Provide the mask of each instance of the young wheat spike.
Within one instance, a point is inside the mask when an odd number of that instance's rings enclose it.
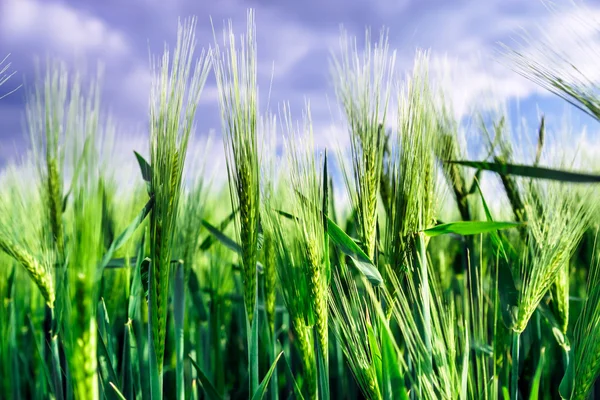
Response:
[[[576,323],[573,335],[572,366],[568,366],[572,371],[572,376],[567,372],[565,379],[573,378],[572,385],[573,393],[572,391],[570,399],[580,400],[588,398],[591,390],[600,372],[600,259],[597,247],[596,249],[596,259],[592,264],[588,278],[587,291],[587,298],[582,311]]]
[[[50,308],[54,307],[55,296],[53,279],[50,270],[37,260],[24,249],[4,235],[6,233],[0,231],[0,250],[11,256],[20,264],[24,267],[40,290],[47,304]]]
[[[350,39],[344,30],[340,38],[341,57],[332,57],[331,73],[338,100],[343,107],[349,127],[351,148],[353,188],[347,172],[344,168],[344,175],[352,203],[357,215],[360,236],[368,256],[372,258],[375,252],[376,227],[377,223],[377,199],[379,191],[385,145],[385,134],[382,130],[385,126],[395,61],[395,51],[390,54],[386,31],[382,31],[378,42],[372,47],[370,33],[367,29],[365,36],[365,49],[361,53],[358,49],[356,39]]]
[[[70,108],[76,106],[75,102],[79,95],[80,87],[79,79],[75,77],[70,81],[65,64],[56,62],[50,65],[43,80],[43,85],[38,85],[35,92],[28,101],[26,107],[27,125],[32,143],[33,155],[38,164],[38,171],[40,179],[45,185],[43,190],[47,213],[45,220],[51,228],[51,239],[55,244],[59,262],[64,262],[64,237],[62,212],[63,204],[64,143],[68,134],[69,124],[72,124],[67,113]]]
[[[240,218],[235,221],[242,248],[243,280],[245,305],[249,321],[252,321],[254,307],[256,300],[256,273],[260,190],[259,179],[260,175],[257,134],[258,106],[258,96],[254,12],[250,10],[247,16],[247,34],[241,38],[241,50],[236,49],[232,23],[224,31],[224,45],[226,49],[223,55],[217,43],[214,50],[215,59],[214,68],[217,82],[230,188],[233,209],[240,209]]]
[[[389,260],[396,274],[405,270],[406,258],[415,245],[415,233],[429,226],[433,222],[435,206],[434,199],[435,179],[437,172],[435,160],[436,133],[438,127],[430,85],[428,81],[428,54],[419,52],[416,58],[412,76],[408,80],[405,90],[400,91],[399,98],[398,127],[397,141],[392,154],[393,163],[390,167],[392,180],[389,209],[389,219],[386,225],[386,246]]]
[[[309,399],[317,399],[317,375],[316,358],[313,337],[313,306],[310,296],[309,281],[305,273],[305,250],[303,246],[303,236],[294,223],[288,224],[273,210],[277,208],[274,197],[270,196],[264,198],[262,213],[262,218],[265,235],[272,237],[277,263],[277,276],[282,295],[293,325],[298,350],[300,354],[306,384],[304,390]]]
[[[293,207],[293,214],[298,218],[296,227],[300,233],[301,246],[305,255],[305,273],[316,318],[316,324],[319,340],[325,359],[327,359],[328,337],[327,277],[324,243],[325,232],[320,207],[323,196],[323,187],[322,176],[317,165],[322,165],[314,155],[314,147],[310,107],[307,103],[302,126],[302,134],[299,128],[294,127],[289,107],[284,107],[284,119],[286,127],[286,131],[289,136],[287,151],[290,168],[290,180],[298,198]]]
[[[583,199],[587,198],[583,192],[575,196],[574,189],[562,184],[553,182],[544,187],[540,183],[536,192],[543,196],[545,205],[543,215],[540,215],[533,198],[524,205],[529,218],[528,223],[529,230],[527,244],[523,254],[518,274],[522,283],[519,295],[518,316],[514,331],[520,333],[526,328],[528,321],[544,295],[556,280],[565,264],[567,263],[585,231],[590,225],[593,210],[589,203]]]
[[[150,290],[154,291],[151,320],[159,372],[162,372],[168,304],[171,248],[181,191],[183,166],[185,161],[188,143],[193,126],[196,111],[200,96],[210,68],[210,57],[204,52],[194,61],[196,19],[192,18],[179,24],[177,42],[172,61],[169,52],[166,48],[160,61],[152,63],[154,75],[151,95],[150,116],[150,157],[153,170],[151,186],[151,193],[155,199],[150,221],[151,254],[153,274]]]

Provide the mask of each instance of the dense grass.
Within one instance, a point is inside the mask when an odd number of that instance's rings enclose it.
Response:
[[[484,158],[470,159],[460,126],[428,68],[429,54],[418,51],[412,71],[401,79],[384,31],[374,43],[367,32],[364,47],[342,31],[340,51],[332,56],[331,76],[350,137],[350,149],[316,149],[309,101],[301,111],[282,104],[277,115],[259,107],[254,14],[249,11],[246,34],[237,43],[231,24],[210,49],[195,56],[195,18],[181,23],[173,57],[167,51],[151,65],[154,76],[149,112],[149,159],[131,151],[140,168],[138,182],[125,188],[112,161],[116,130],[104,108],[97,77],[89,86],[59,62],[50,62],[28,95],[25,112],[31,147],[20,162],[7,165],[0,178],[0,398],[66,399],[133,398],[218,399],[222,398],[409,399],[587,398],[593,393],[600,368],[600,266],[596,238],[599,224],[597,163],[574,160],[560,143],[549,151],[546,121],[526,135],[539,138],[531,149],[515,140],[507,113],[476,117],[470,136],[488,139]],[[186,155],[202,90],[212,67],[218,84],[228,183],[205,180],[202,165],[212,162],[210,154]],[[529,62],[535,55],[513,53],[518,71],[596,116],[594,92],[577,79],[572,82],[550,63]],[[334,189],[345,184],[348,206]],[[0,85],[11,77],[0,62]],[[341,166],[343,181],[331,173],[333,165]]]

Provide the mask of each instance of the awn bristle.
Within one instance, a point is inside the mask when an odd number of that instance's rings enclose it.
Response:
[[[10,68],[11,64],[10,62],[5,62],[9,59],[10,54],[0,60],[0,86],[4,85],[17,71],[10,73],[8,72]],[[0,94],[0,100],[7,96],[17,91],[20,87],[20,86],[4,94]]]

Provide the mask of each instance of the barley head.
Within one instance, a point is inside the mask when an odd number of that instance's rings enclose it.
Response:
[[[370,33],[367,29],[365,36],[365,49],[359,52],[355,38],[349,38],[346,32],[342,31],[340,42],[341,55],[332,59],[331,74],[338,99],[344,110],[349,130],[352,162],[350,179],[348,172],[344,171],[347,188],[357,214],[360,238],[364,245],[365,251],[370,258],[374,257],[376,233],[378,196],[384,157],[386,116],[392,83],[395,60],[395,52],[390,53],[386,31],[382,31],[378,42],[372,45]]]
[[[573,334],[571,366],[573,372],[572,376],[573,380],[572,385],[573,391],[570,398],[579,400],[588,398],[595,382],[600,372],[600,261],[596,247],[596,256],[590,267],[587,286],[587,298],[580,315],[575,325]],[[567,375],[564,379],[568,379]]]
[[[271,237],[275,252],[277,266],[276,270],[279,286],[294,329],[297,348],[300,352],[306,385],[307,396],[312,399],[317,399],[317,370],[312,327],[314,323],[313,306],[310,296],[309,281],[306,274],[305,261],[305,249],[302,245],[302,234],[296,229],[295,223],[285,224],[281,217],[273,211],[279,205],[274,197],[265,197],[262,211],[262,222],[266,237]]]
[[[258,111],[258,97],[256,55],[256,42],[254,20],[254,12],[250,10],[247,17],[247,34],[241,38],[241,49],[237,50],[231,21],[224,33],[224,45],[226,49],[223,55],[218,45],[214,48],[215,61],[214,68],[217,82],[230,188],[233,208],[240,210],[236,225],[242,248],[243,279],[246,310],[249,320],[252,321],[254,307],[256,300],[256,272],[260,194],[259,179],[260,175],[257,132]]]
[[[152,325],[159,371],[162,371],[164,351],[168,303],[171,248],[181,193],[183,167],[185,162],[188,143],[193,126],[195,115],[201,92],[207,77],[210,65],[210,58],[203,52],[198,59],[194,61],[196,19],[192,18],[179,24],[177,43],[172,60],[167,49],[161,59],[152,65],[154,76],[151,94],[150,117],[150,157],[153,170],[151,185],[151,194],[155,200],[150,219],[150,233],[153,280],[150,287],[153,291],[152,302]]]
[[[546,186],[538,185],[535,197],[544,196],[544,209],[542,214],[530,194],[525,206],[525,210],[528,217],[528,229],[526,245],[517,273],[521,282],[518,316],[516,325],[513,329],[517,332],[522,332],[526,327],[530,317],[543,297],[560,275],[561,271],[569,261],[572,254],[590,223],[593,212],[588,202],[584,201],[585,196],[583,192],[579,195],[574,194],[575,189],[562,184],[552,182]]]
[[[303,250],[306,277],[311,298],[314,303],[317,331],[324,355],[327,356],[328,342],[327,301],[327,263],[325,249],[325,233],[321,207],[323,196],[323,178],[318,165],[323,165],[315,156],[310,105],[307,104],[303,120],[302,127],[294,126],[289,107],[284,107],[284,121],[286,126],[285,130],[288,136],[287,147],[287,153],[290,170],[290,180],[294,189],[297,200],[293,203],[292,212],[297,218],[296,223],[296,228],[300,233],[301,246]]]
[[[41,292],[48,307],[53,308],[56,300],[55,284],[53,270],[55,259],[55,254],[48,241],[48,234],[47,227],[42,222],[47,214],[42,196],[35,186],[28,186],[23,183],[23,177],[34,171],[34,163],[28,162],[20,168],[9,166],[0,178],[0,225],[0,249],[13,258],[24,267]]]

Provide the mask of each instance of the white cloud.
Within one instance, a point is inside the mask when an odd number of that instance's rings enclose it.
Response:
[[[565,56],[569,63],[574,65],[587,77],[593,80],[600,79],[600,71],[597,67],[600,53],[600,31],[597,26],[600,19],[600,9],[572,5],[555,9],[546,10],[542,7],[517,12],[501,9],[503,2],[479,2],[437,13],[429,13],[408,25],[416,27],[410,43],[431,49],[430,70],[433,76],[440,77],[458,118],[467,115],[474,107],[483,108],[518,99],[523,99],[535,94],[549,94],[545,90],[522,77],[512,70],[512,62],[501,55],[499,41],[528,54],[555,64],[558,60],[545,56],[539,48],[537,40],[550,44],[557,53]],[[412,57],[414,53],[404,52],[399,65],[409,71],[412,66]],[[526,32],[530,35],[527,41],[516,42],[510,39],[519,36]]]
[[[129,47],[126,39],[122,33],[112,28],[104,21],[95,16],[84,13],[63,3],[47,2],[32,0],[7,0],[0,18],[1,32],[10,42],[20,43],[24,41],[37,41],[41,40],[54,51],[69,53],[74,52],[78,53],[91,51],[97,54],[116,56],[127,54]]]

